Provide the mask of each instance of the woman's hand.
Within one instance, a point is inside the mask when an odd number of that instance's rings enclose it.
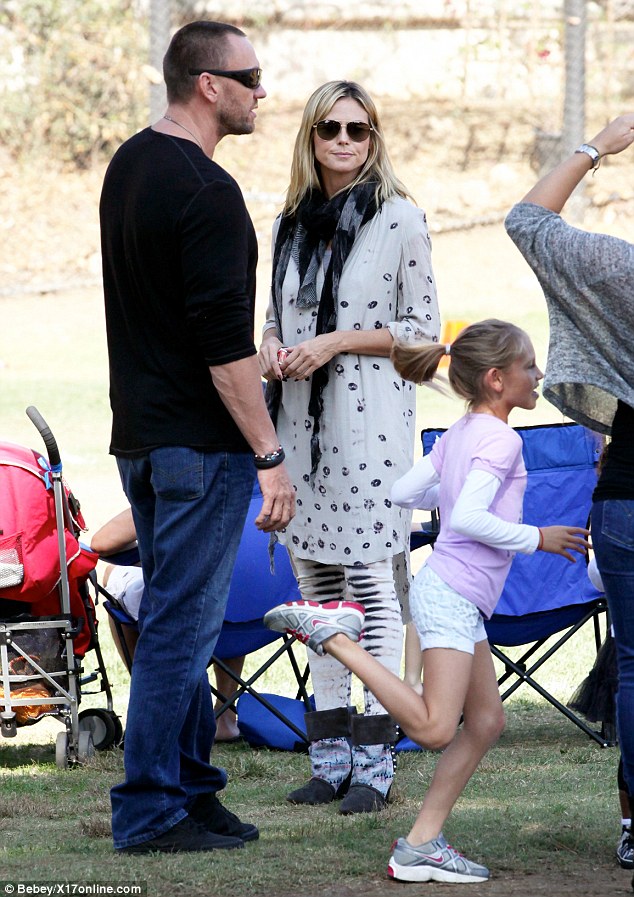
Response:
[[[277,353],[282,344],[273,329],[268,329],[265,333],[258,355],[258,363],[262,377],[268,381],[277,379],[282,381],[283,375],[277,359]]]
[[[604,128],[589,142],[593,146],[597,149],[601,156],[618,153],[629,147],[634,141],[634,113],[629,113],[621,116],[615,119]]]
[[[288,379],[299,380],[308,378],[314,371],[328,363],[341,349],[339,343],[339,331],[326,334],[322,334],[289,348],[286,360],[282,362],[280,366],[283,376]]]
[[[560,555],[574,563],[575,559],[569,552],[573,550],[583,555],[587,554],[590,545],[587,539],[589,531],[583,528],[560,525],[539,527],[542,538],[541,550],[546,552]]]
[[[339,330],[320,335],[288,348],[288,356],[280,367],[285,378],[299,380],[307,378],[319,368],[325,366],[336,354],[347,353],[388,358],[393,344],[391,333],[387,327],[366,330]]]

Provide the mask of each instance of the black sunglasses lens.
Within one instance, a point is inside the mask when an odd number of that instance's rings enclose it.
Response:
[[[362,142],[368,138],[371,129],[370,125],[362,122],[351,122],[347,124],[346,128],[348,135],[353,142]]]
[[[338,136],[341,127],[339,122],[332,120],[325,120],[317,123],[316,130],[319,137],[324,140],[331,140]]]
[[[257,68],[246,71],[243,83],[248,87],[255,89],[260,86],[261,78],[261,69]]]
[[[244,86],[250,89],[255,89],[259,87],[261,82],[261,69],[257,68],[252,69],[227,72],[217,72],[220,74],[239,82]]]

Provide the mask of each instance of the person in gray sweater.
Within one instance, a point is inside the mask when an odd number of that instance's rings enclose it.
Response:
[[[603,157],[623,152],[634,143],[634,112],[618,117],[541,179],[511,211],[505,221],[507,232],[535,273],[545,294],[550,324],[550,342],[543,389],[544,396],[571,419],[610,437],[593,497],[591,528],[593,545],[614,628],[619,684],[617,696],[617,726],[625,779],[630,795],[634,793],[634,244],[610,236],[587,232],[568,225],[559,215],[574,190],[591,169],[595,174]]]

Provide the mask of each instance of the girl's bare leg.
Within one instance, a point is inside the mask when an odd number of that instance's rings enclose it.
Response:
[[[484,754],[497,739],[503,728],[503,713],[488,641],[476,643],[474,655],[453,649],[435,648],[426,650],[423,655],[424,687],[423,695],[419,696],[407,684],[391,673],[344,635],[337,634],[324,643],[324,649],[343,663],[370,688],[381,703],[411,738],[422,746],[437,750],[447,748],[439,759],[433,779],[418,817],[408,837],[411,844],[421,844],[438,835],[446,818]],[[455,733],[462,713],[464,717],[463,730]]]
[[[344,635],[338,634],[327,640],[324,649],[351,670],[372,692],[410,738],[423,746],[433,749],[443,749],[453,738],[461,715],[469,686],[472,656],[456,650],[439,648],[431,649],[424,654],[425,688],[421,697],[413,689]],[[428,666],[427,655],[437,655],[436,668],[446,670],[444,674],[436,675],[432,674],[428,681],[427,670]]]
[[[504,715],[488,641],[481,641],[475,645],[471,674],[464,706],[464,724],[439,758],[430,786],[424,798],[422,808],[407,838],[411,844],[418,845],[438,836],[450,812],[482,758],[499,737],[504,727]],[[446,666],[438,664],[437,658],[429,656],[434,652],[429,651],[424,654],[425,688],[427,692],[430,667],[439,667],[432,675],[447,675]],[[450,683],[456,676],[452,669]]]
[[[421,681],[422,669],[422,654],[419,637],[413,621],[409,621],[405,627],[405,635],[404,654],[405,664],[403,680],[420,695],[422,694],[422,685]]]

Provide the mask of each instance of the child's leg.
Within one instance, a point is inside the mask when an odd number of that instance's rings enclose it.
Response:
[[[421,681],[422,669],[422,652],[419,637],[414,622],[410,620],[405,627],[405,642],[404,657],[405,661],[404,674],[403,680],[420,695],[422,694],[422,685]]]
[[[336,634],[324,644],[325,651],[338,660],[362,680],[410,738],[425,747],[432,749],[442,749],[452,740],[462,713],[470,683],[472,656],[465,652],[451,649],[435,648],[425,652],[424,660],[425,676],[425,688],[422,696],[417,695],[409,686],[358,645],[342,634]],[[427,655],[435,655],[435,660],[429,664]],[[428,665],[431,672],[427,676]]]
[[[336,635],[325,643],[325,649],[347,666],[368,686],[411,738],[424,746],[439,750],[449,745],[440,758],[429,790],[418,818],[409,836],[410,843],[418,844],[437,836],[447,816],[482,757],[499,736],[503,728],[503,712],[488,642],[482,641],[475,645],[474,655],[452,649],[436,648],[424,651],[424,667],[425,689],[421,698],[410,687],[385,669],[357,645],[342,635]],[[456,734],[457,723],[464,712],[464,727]]]
[[[504,727],[503,710],[488,641],[476,643],[469,684],[464,706],[464,724],[439,758],[431,784],[425,796],[420,813],[408,836],[408,841],[415,846],[438,836],[450,811],[486,752],[498,739]],[[440,650],[424,652],[425,694],[435,677],[447,677],[446,659],[438,657]],[[450,674],[455,676],[453,659]]]
[[[340,708],[347,708],[350,702],[351,688],[351,677],[349,671],[328,654],[320,655],[308,649],[307,654],[317,712]],[[323,602],[342,600],[346,598],[346,581],[343,569],[340,565],[329,565],[302,558],[298,558],[289,552],[291,562],[303,600]]]
[[[449,881],[476,881],[488,878],[488,870],[461,857],[438,836],[445,819],[484,754],[500,735],[504,720],[494,668],[481,616],[477,608],[441,581],[432,572],[421,580],[422,600],[415,607],[415,618],[423,649],[424,687],[422,697],[357,644],[363,622],[362,609],[350,601],[333,606],[323,605],[320,610],[299,601],[273,608],[264,618],[270,628],[293,633],[313,646],[314,650],[326,652],[351,670],[372,692],[408,735],[420,744],[433,749],[447,749],[440,761],[428,796],[410,835],[411,841],[398,839],[389,868],[392,877],[408,881],[444,880]],[[463,730],[456,734],[461,714],[465,720]]]

